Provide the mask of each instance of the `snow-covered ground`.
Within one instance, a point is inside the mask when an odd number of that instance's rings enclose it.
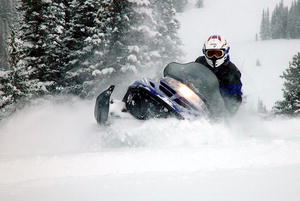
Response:
[[[201,53],[202,43],[211,33],[219,33],[225,36],[231,44],[232,61],[242,70],[246,103],[236,117],[229,122],[214,124],[199,121],[153,120],[142,122],[135,120],[116,121],[113,128],[99,128],[93,118],[93,102],[72,99],[67,101],[49,100],[27,108],[0,124],[0,200],[11,201],[29,200],[34,201],[81,200],[138,201],[232,200],[271,200],[284,200],[295,201],[300,199],[300,119],[282,119],[262,120],[254,111],[259,98],[271,109],[275,101],[280,99],[282,82],[279,76],[286,67],[294,54],[300,50],[300,40],[253,41],[258,31],[262,9],[275,4],[273,0],[206,0],[204,9],[195,9],[190,6],[186,12],[178,17],[182,24],[180,34],[184,44],[183,48],[186,54],[183,60],[187,62],[193,60]],[[258,59],[262,66],[255,66]]]

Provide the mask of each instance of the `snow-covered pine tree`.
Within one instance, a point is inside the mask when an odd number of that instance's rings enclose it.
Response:
[[[71,26],[70,38],[74,38],[73,47],[74,52],[70,60],[71,67],[67,74],[67,78],[68,84],[67,88],[69,92],[83,96],[89,95],[94,85],[105,75],[108,80],[111,73],[136,72],[141,65],[145,53],[150,53],[145,48],[145,44],[147,40],[145,37],[146,33],[149,29],[146,24],[143,24],[147,9],[149,2],[148,0],[141,1],[127,0],[108,0],[96,1],[90,0],[85,2],[79,1],[72,1],[72,7],[77,9],[74,14]]]
[[[8,64],[7,61],[8,55],[6,49],[6,38],[4,37],[5,36],[1,34],[0,37],[0,71],[1,69],[3,70],[8,68]],[[1,26],[0,24],[0,28],[2,28]]]
[[[288,31],[287,33],[288,17],[288,11],[289,13],[288,7],[283,5],[283,0],[282,1],[281,16],[282,16],[281,19],[282,19],[281,28],[282,38],[287,38],[287,35]]]
[[[257,59],[256,62],[256,66],[259,67],[261,66],[261,63],[259,59]]]
[[[295,0],[297,1],[293,1],[291,6],[289,10],[288,16],[287,33],[289,38],[300,38],[300,0]]]
[[[17,22],[21,23],[15,27],[20,27],[18,35],[23,44],[20,55],[20,63],[25,66],[27,70],[29,79],[31,80],[32,86],[31,84],[32,93],[39,95],[47,94],[52,93],[55,91],[57,85],[58,75],[57,77],[58,72],[53,63],[54,61],[50,59],[53,55],[51,54],[56,51],[57,46],[52,46],[56,41],[49,40],[49,36],[52,37],[52,34],[57,31],[56,29],[59,24],[57,26],[55,25],[56,21],[51,22],[51,12],[54,11],[50,8],[55,1],[47,0],[36,0],[30,1],[22,0],[20,4],[18,9],[21,14],[22,12],[21,19]]]
[[[267,11],[263,10],[262,15],[262,19],[260,27],[260,36],[261,40],[266,40],[270,39],[270,24],[269,13],[269,9],[265,10]]]
[[[300,116],[300,100],[296,100],[294,104],[294,106],[296,109],[294,113],[296,116]]]
[[[287,36],[287,31],[288,13],[288,7],[285,7],[283,3],[283,0],[281,0],[281,2],[277,5],[276,6],[272,14],[271,21],[271,31],[272,39],[286,38]]]
[[[111,8],[109,20],[106,24],[106,31],[103,33],[108,33],[108,40],[105,44],[104,50],[98,51],[104,53],[104,58],[102,64],[97,66],[99,67],[94,72],[96,82],[104,84],[111,76],[117,79],[115,76],[130,76],[132,79],[138,72],[147,71],[149,77],[158,66],[162,66],[161,57],[158,51],[159,47],[159,38],[160,34],[157,27],[160,21],[156,20],[153,8],[151,2],[148,0],[127,0],[125,1],[111,0]]]
[[[68,51],[64,42],[66,25],[65,20],[65,5],[59,0],[44,0],[45,5],[44,14],[43,12],[44,19],[41,26],[44,31],[46,35],[44,39],[44,49],[43,62],[46,66],[44,74],[45,74],[45,81],[53,84],[47,86],[47,90],[52,94],[59,93],[61,92],[64,79],[64,75],[66,66],[65,64],[66,60],[65,58],[69,55],[69,51]]]
[[[81,95],[84,95],[86,97],[92,97],[98,93],[97,87],[100,83],[106,86],[106,81],[110,79],[112,74],[116,73],[116,69],[113,68],[113,66],[109,66],[107,61],[111,43],[111,35],[114,29],[114,25],[112,23],[114,15],[113,6],[113,0],[103,0],[98,2],[96,14],[94,18],[94,24],[95,26],[89,29],[90,36],[85,39],[84,45],[89,47],[90,51],[88,57],[82,63],[86,69],[85,73],[87,74],[86,78],[83,82],[81,86],[82,90]]]
[[[70,8],[71,12],[69,13],[68,22],[68,29],[66,32],[66,43],[69,51],[69,55],[67,57],[66,79],[64,85],[64,93],[70,93],[84,97],[88,91],[87,84],[93,80],[92,72],[95,70],[95,66],[92,61],[92,57],[95,53],[97,48],[103,46],[104,34],[103,26],[106,25],[105,22],[107,20],[105,14],[101,16],[97,16],[100,12],[104,11],[102,6],[108,1],[102,0],[89,0],[83,1],[79,0],[75,0],[69,3]],[[101,65],[101,57],[98,61],[100,61],[99,65]]]
[[[157,25],[153,18],[153,13],[150,2],[147,0],[139,1],[141,0],[132,0],[120,1],[114,0],[112,5],[113,7],[113,13],[109,27],[112,27],[110,37],[106,59],[104,65],[106,68],[113,67],[118,72],[136,72],[141,70],[141,68],[146,68],[148,62],[153,62],[151,56],[152,52],[151,45],[156,39],[156,37],[159,33],[157,31]]]
[[[259,99],[257,103],[257,112],[261,114],[266,114],[267,112],[266,106],[265,105],[262,100]]]
[[[260,32],[259,33],[261,40],[266,40],[265,33],[265,10],[263,9],[262,13],[262,17],[260,25]]]
[[[165,64],[175,60],[179,57],[180,52],[178,47],[180,43],[178,36],[177,38],[178,23],[175,17],[175,10],[171,0],[166,1],[132,0],[123,1],[111,0],[111,7],[109,19],[108,23],[105,24],[106,29],[103,33],[108,33],[109,42],[105,42],[105,48],[98,52],[105,55],[100,65],[95,65],[97,70],[93,71],[96,79],[95,81],[103,83],[108,78],[102,79],[105,77],[123,74],[130,74],[138,72],[147,71],[148,76],[153,76],[158,70],[161,74],[161,69]]]
[[[181,50],[180,49],[181,42],[178,36],[179,23],[176,18],[175,15],[176,15],[176,11],[172,2],[172,0],[166,0],[164,1],[155,1],[154,5],[154,9],[156,14],[156,21],[161,22],[159,23],[158,24],[158,31],[160,34],[158,40],[158,44],[157,49],[161,58],[160,58],[163,63],[167,63],[178,60],[182,54]]]
[[[296,26],[295,30],[296,36],[294,37],[299,39],[300,37],[300,0],[297,0],[295,4],[295,19],[296,17],[295,24],[295,28]]]
[[[129,70],[133,72],[142,72],[145,68],[149,72],[154,66],[159,65],[158,63],[160,59],[157,54],[157,38],[159,35],[157,28],[158,24],[155,20],[154,12],[151,6],[151,2],[148,0],[141,1],[137,0],[131,0],[132,14],[128,16],[130,21],[131,26],[129,34],[126,38],[129,42],[127,48],[126,47],[128,53],[125,66],[120,70],[123,72]]]
[[[293,1],[291,6],[289,10],[288,16],[287,33],[288,38],[295,38],[296,36],[296,29],[295,31],[296,27],[296,18],[297,12],[296,14],[296,9],[295,5],[296,3],[297,2]]]
[[[300,52],[293,57],[292,63],[291,61],[289,65],[289,66],[285,71],[281,77],[282,78],[284,79],[283,98],[285,98],[281,101],[276,102],[275,106],[273,108],[276,114],[296,115],[300,114],[300,83]]]
[[[30,1],[22,0],[20,10],[23,14],[20,23],[19,39],[23,44],[19,51],[19,62],[27,73],[27,77],[31,82],[31,90],[37,95],[51,93],[56,93],[61,91],[85,96],[89,93],[96,80],[103,74],[107,75],[113,73],[136,72],[149,67],[163,66],[163,62],[173,61],[179,54],[178,48],[179,40],[177,36],[178,23],[174,17],[175,13],[174,7],[171,1],[150,4],[149,0],[101,0],[95,1],[89,0],[85,1],[69,0],[60,1],[52,0],[38,0]]]
[[[127,58],[130,54],[128,46],[133,46],[133,43],[137,42],[134,34],[138,32],[138,30],[134,30],[132,29],[136,22],[135,19],[135,13],[134,6],[135,0],[112,0],[112,11],[111,20],[108,25],[111,27],[110,40],[108,47],[108,52],[107,50],[106,59],[104,65],[107,68],[113,67],[117,72],[123,71],[124,73],[126,70],[135,71],[135,67],[130,66],[134,68],[129,68],[127,60]],[[132,59],[132,63],[137,61]]]
[[[13,107],[12,105],[14,104],[14,100],[11,94],[11,93],[14,89],[13,85],[9,82],[11,82],[12,75],[11,77],[11,71],[3,69],[1,70],[0,68],[0,120],[2,119],[11,113]],[[9,107],[10,106],[12,107]]]
[[[20,50],[22,47],[22,42],[18,38],[12,27],[10,37],[8,38],[8,42],[9,64],[10,68],[8,70],[0,72],[0,113],[0,119],[10,114],[15,111],[18,103],[21,100],[25,101],[29,99],[33,94],[30,93],[31,85],[30,81],[28,78],[28,74],[24,64],[20,60]]]
[[[183,12],[185,7],[186,7],[186,6],[188,2],[188,0],[172,0],[172,2],[171,0],[172,4],[177,12]]]
[[[67,32],[67,45],[71,52],[69,58],[67,75],[64,92],[79,95],[83,97],[88,96],[96,82],[95,78],[99,79],[102,74],[108,75],[113,72],[120,72],[128,62],[126,61],[129,54],[127,47],[133,39],[130,33],[132,32],[133,20],[133,5],[130,1],[110,0],[89,0],[85,1],[75,0],[70,3],[71,12],[70,13],[69,29]]]
[[[279,25],[281,20],[278,18],[280,18],[279,13],[279,8],[277,4],[276,6],[272,13],[271,20],[271,25],[270,23],[271,31],[271,37],[272,39],[276,39],[280,38],[280,25]]]
[[[10,25],[13,20],[13,4],[11,0],[1,0],[0,3],[0,69],[5,70],[3,69],[8,69],[8,57],[6,40],[8,39],[9,33],[9,27]]]
[[[266,20],[265,24],[266,28],[266,37],[267,39],[271,39],[272,35],[271,37],[271,28],[270,15],[269,8],[267,8],[266,13],[266,17],[265,15]]]
[[[204,4],[203,1],[204,0],[197,0],[196,3],[196,7],[198,8],[202,8]]]

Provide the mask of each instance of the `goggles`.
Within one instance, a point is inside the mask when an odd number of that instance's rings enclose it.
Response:
[[[211,58],[215,56],[217,58],[222,58],[224,56],[225,52],[224,50],[208,49],[210,50],[206,50],[205,53],[208,58]]]

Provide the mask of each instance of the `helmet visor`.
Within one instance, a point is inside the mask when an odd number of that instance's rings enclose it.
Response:
[[[224,56],[224,50],[217,50],[211,49],[213,50],[206,50],[206,52],[205,53],[208,58],[211,58],[215,56],[216,58],[220,58]]]

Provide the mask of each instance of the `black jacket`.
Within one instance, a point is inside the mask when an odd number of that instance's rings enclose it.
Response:
[[[226,62],[220,66],[215,68],[212,68],[206,61],[205,56],[201,56],[197,58],[195,62],[202,64],[208,68],[213,72],[214,72],[219,81],[220,91],[221,94],[224,100],[226,108],[227,108],[230,112],[235,113],[242,101],[242,89],[241,74],[238,68],[231,62],[230,61]]]

